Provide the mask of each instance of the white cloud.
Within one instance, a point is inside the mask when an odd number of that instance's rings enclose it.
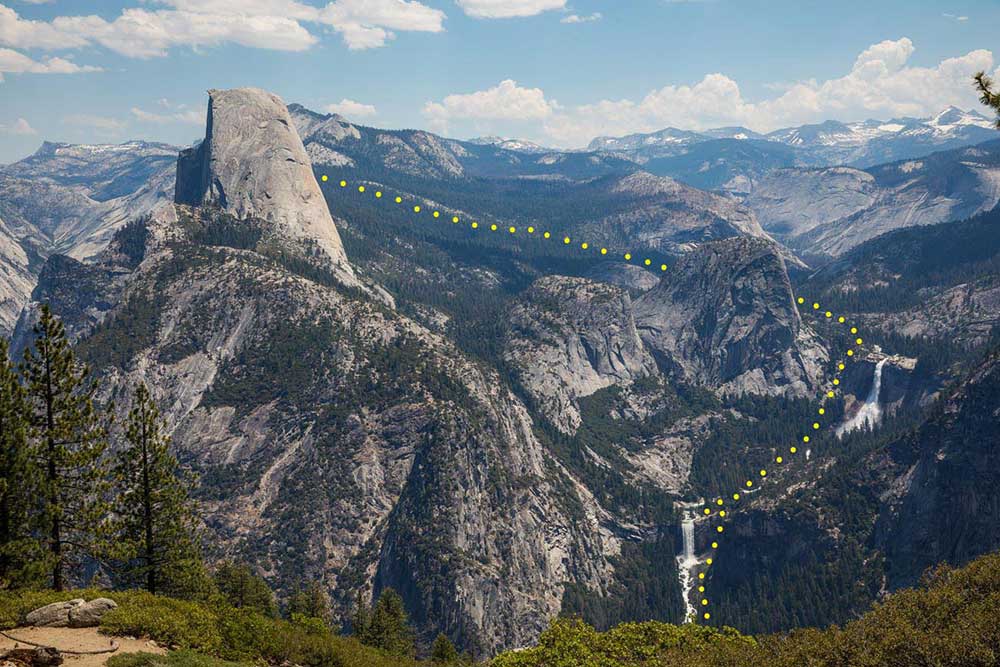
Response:
[[[98,130],[104,133],[110,134],[114,134],[123,130],[127,125],[126,121],[110,117],[86,114],[72,114],[63,117],[62,121],[64,124],[78,126]]]
[[[180,111],[164,114],[146,111],[136,107],[132,107],[130,111],[134,117],[141,121],[157,124],[162,124],[183,123],[197,125],[202,125],[205,121],[205,114],[197,111]]]
[[[968,21],[969,17],[964,15],[958,15],[947,13],[943,13],[942,16],[951,20],[959,22],[963,22]]]
[[[575,14],[571,14],[561,19],[559,23],[570,24],[574,24],[598,21],[602,18],[602,14],[599,12],[595,12],[589,15],[582,16]]]
[[[566,0],[455,0],[467,15],[477,18],[487,18],[491,19],[533,16],[549,10],[561,9],[565,8]]]
[[[783,85],[779,95],[756,102],[744,98],[736,81],[721,73],[709,74],[693,85],[669,85],[651,92],[640,100],[606,100],[559,111],[543,119],[545,139],[563,145],[582,145],[598,135],[653,131],[669,126],[691,129],[702,129],[724,125],[742,125],[761,131],[829,119],[854,120],[872,117],[929,116],[950,105],[966,108],[978,107],[977,97],[971,85],[972,74],[980,70],[991,71],[994,67],[993,53],[986,50],[975,50],[961,56],[946,59],[931,67],[911,66],[909,61],[915,49],[911,39],[901,38],[872,45],[859,54],[847,75],[821,82],[810,80]]]
[[[12,135],[20,135],[24,136],[29,135],[36,135],[37,131],[32,127],[26,119],[20,117],[10,126],[0,124],[0,133]]]
[[[336,0],[321,8],[293,0],[158,0],[166,9],[126,8],[111,22],[97,15],[59,16],[48,22],[23,19],[12,9],[0,4],[0,45],[18,48],[68,49],[97,44],[129,57],[145,58],[165,55],[172,46],[208,47],[231,43],[249,47],[283,51],[304,51],[319,41],[302,23],[330,26],[342,36],[350,49],[360,49],[381,46],[394,37],[393,30],[435,32],[443,31],[444,13],[414,0]]]
[[[324,108],[327,113],[335,113],[346,117],[350,119],[374,116],[377,112],[376,107],[372,105],[362,103],[346,98],[337,103],[328,105]]]
[[[556,102],[546,100],[544,93],[540,88],[521,88],[515,81],[508,79],[489,89],[466,94],[455,94],[449,95],[439,102],[429,102],[424,105],[423,113],[437,130],[445,131],[450,121],[457,120],[497,120],[506,121],[541,120],[550,116],[558,106]]]
[[[82,66],[65,59],[57,57],[51,57],[41,61],[37,61],[15,50],[0,47],[0,73],[9,73],[66,74],[101,71],[99,67]]]

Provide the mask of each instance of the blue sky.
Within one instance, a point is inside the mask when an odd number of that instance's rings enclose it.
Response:
[[[842,120],[929,115],[950,104],[972,109],[977,103],[967,79],[976,68],[996,72],[1000,63],[1000,1],[944,2],[881,0],[827,2],[768,0],[134,0],[111,2],[2,0],[0,12],[0,163],[32,153],[43,139],[74,142],[117,142],[140,137],[186,145],[203,133],[205,89],[255,85],[318,110],[337,109],[356,122],[383,127],[420,127],[463,138],[483,134],[524,137],[550,145],[579,147],[598,134],[620,134],[672,126],[694,129],[739,123],[761,131],[831,118]]]

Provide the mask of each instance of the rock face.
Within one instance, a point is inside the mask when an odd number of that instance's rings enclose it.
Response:
[[[275,95],[259,89],[242,88],[230,90],[210,90],[206,137],[197,147],[185,150],[179,155],[175,202],[183,204],[216,206],[240,220],[255,218],[274,224],[277,243],[290,241],[305,246],[315,246],[326,255],[335,274],[347,283],[357,283],[347,259],[341,240],[312,171],[310,160],[283,101]]]
[[[75,608],[79,607],[86,602],[81,598],[62,602],[58,602],[43,606],[28,613],[25,618],[25,622],[30,626],[45,627],[65,627],[69,626],[70,618],[70,612]]]
[[[665,273],[659,285],[636,300],[635,317],[641,338],[653,351],[661,365],[676,372],[686,380],[714,388],[725,394],[805,395],[814,386],[819,373],[815,362],[825,354],[813,343],[798,314],[783,261],[774,244],[765,240],[743,237],[705,244],[682,258]]]
[[[998,488],[1000,481],[1000,432],[996,427],[1000,416],[1000,352],[994,352],[979,365],[966,380],[947,396],[935,415],[911,435],[892,446],[891,455],[900,472],[882,499],[877,541],[887,558],[887,583],[892,589],[916,585],[925,570],[943,561],[958,567],[979,555],[1000,549],[1000,530],[995,519],[995,512],[1000,503]]]
[[[38,627],[68,627],[81,628],[98,626],[102,617],[108,612],[118,607],[113,600],[106,598],[96,598],[90,601],[79,599],[53,603],[34,610],[26,615],[25,620],[26,624]]]
[[[935,153],[922,158],[880,165],[863,171],[847,168],[777,170],[761,179],[745,202],[757,215],[763,227],[794,248],[814,253],[841,255],[859,244],[895,229],[954,221],[993,209],[1000,201],[1000,141],[990,141],[976,146]]]
[[[522,302],[511,313],[511,333],[505,355],[520,371],[522,382],[555,426],[566,433],[573,433],[580,424],[580,414],[576,399],[613,384],[626,385],[639,378],[656,372],[655,362],[643,346],[635,326],[630,296],[619,288],[579,278],[552,276],[538,280],[525,294]]]

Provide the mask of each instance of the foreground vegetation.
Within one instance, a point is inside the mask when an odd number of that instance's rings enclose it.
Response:
[[[577,618],[556,618],[534,648],[504,653],[489,662],[489,667],[694,667],[765,665],[769,667],[868,667],[930,665],[937,667],[984,667],[1000,663],[1000,555],[983,556],[960,570],[941,567],[925,576],[924,588],[898,592],[857,620],[840,627],[796,630],[788,634],[751,637],[729,628],[719,629],[695,625],[677,626],[660,622],[624,623],[602,633]],[[0,628],[15,627],[29,610],[57,600],[108,595],[120,605],[102,619],[101,632],[117,635],[146,636],[173,650],[165,656],[142,654],[114,656],[108,667],[232,667],[236,665],[295,664],[310,667],[365,667],[467,664],[448,647],[436,645],[429,660],[423,662],[335,634],[321,620],[296,613],[288,620],[277,619],[254,607],[236,607],[220,598],[205,602],[183,601],[139,591],[107,592],[93,589],[67,592],[0,592]]]
[[[859,619],[839,628],[795,630],[789,634],[749,637],[727,628],[720,630],[696,626],[676,626],[655,622],[622,624],[602,634],[577,619],[557,619],[541,637],[537,648],[506,653],[495,659],[490,667],[700,667],[757,665],[771,667],[882,667],[928,665],[939,667],[984,667],[1000,663],[1000,553],[982,557],[961,569],[954,570],[943,566],[926,576],[924,589],[900,591]]]

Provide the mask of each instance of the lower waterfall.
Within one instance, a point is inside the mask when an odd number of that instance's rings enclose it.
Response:
[[[682,509],[682,520],[681,524],[683,543],[682,552],[676,557],[678,568],[678,577],[685,607],[685,615],[684,622],[691,622],[695,619],[696,609],[690,599],[695,580],[694,571],[699,562],[695,554],[695,509],[701,506],[701,503],[685,503],[679,505]]]
[[[881,387],[883,366],[888,359],[882,359],[875,366],[873,385],[865,402],[854,416],[847,420],[836,429],[836,435],[839,437],[843,435],[866,425],[870,428],[874,428],[880,421],[882,412],[879,402]]]

